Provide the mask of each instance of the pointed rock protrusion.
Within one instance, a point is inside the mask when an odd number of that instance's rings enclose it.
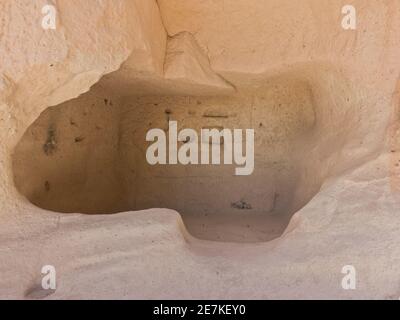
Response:
[[[188,32],[182,32],[169,39],[167,46],[167,51],[164,68],[165,78],[169,80],[174,80],[175,85],[195,88],[198,93],[211,91],[215,91],[219,93],[222,91],[229,93],[235,91],[234,87],[213,71],[207,56],[200,47],[193,35]]]

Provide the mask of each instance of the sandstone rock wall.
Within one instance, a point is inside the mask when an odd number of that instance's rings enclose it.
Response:
[[[40,289],[40,268],[46,264],[56,264],[61,285],[49,298],[328,298],[398,298],[398,234],[399,224],[398,165],[398,118],[400,61],[400,4],[396,1],[355,0],[351,3],[357,10],[357,30],[344,30],[341,26],[343,1],[237,0],[214,1],[210,0],[59,0],[51,2],[57,9],[56,30],[45,30],[41,27],[43,0],[1,0],[0,5],[0,278],[0,297],[45,298],[49,295]],[[153,124],[165,125],[167,108],[171,117],[188,125],[258,126],[257,173],[246,189],[256,207],[270,207],[274,201],[274,191],[282,187],[288,194],[281,205],[289,214],[283,228],[288,227],[281,237],[269,243],[249,244],[207,242],[192,238],[200,231],[184,225],[178,212],[163,209],[107,215],[65,214],[43,210],[101,213],[173,205],[179,210],[194,209],[207,196],[212,209],[221,209],[215,200],[220,194],[198,186],[202,174],[210,181],[211,172],[193,173],[178,167],[168,172],[149,169],[135,157],[144,149],[139,135]],[[348,264],[356,266],[360,279],[358,290],[351,292],[340,288],[341,267]],[[224,170],[217,172],[228,180],[218,180],[214,187],[230,196],[227,206],[242,190]],[[202,118],[210,110],[237,114],[227,120]],[[181,175],[190,176],[175,190],[161,180],[175,179]],[[56,140],[62,152],[49,159],[46,150],[51,150]],[[66,188],[57,190],[46,175],[60,180]],[[270,197],[255,197],[250,188],[257,187]],[[142,175],[140,183],[127,172],[132,169]],[[283,179],[282,183],[263,183],[272,176]],[[54,140],[54,122],[60,135]],[[78,130],[74,125],[82,123],[86,125]],[[151,196],[155,190],[162,196]]]

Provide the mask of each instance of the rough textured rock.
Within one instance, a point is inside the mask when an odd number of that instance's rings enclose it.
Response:
[[[166,57],[164,67],[165,78],[167,79],[174,80],[171,86],[185,86],[196,85],[198,92],[194,92],[195,89],[187,88],[180,88],[181,92],[192,92],[198,95],[201,94],[200,88],[204,91],[209,87],[207,91],[216,94],[228,94],[234,91],[232,86],[227,83],[224,79],[219,76],[211,69],[208,58],[203,52],[192,35],[187,32],[183,32],[176,35],[168,41]]]
[[[203,0],[114,0],[94,1],[60,0],[55,2],[58,14],[57,30],[44,30],[40,27],[42,0],[2,0],[0,8],[0,298],[373,298],[398,299],[400,295],[398,231],[400,227],[399,166],[400,37],[400,4],[394,0],[384,2],[357,0],[352,3],[357,8],[357,30],[343,30],[341,26],[343,1],[237,0],[221,1]],[[154,126],[164,127],[170,118],[187,127],[256,127],[256,171],[249,179],[236,180],[229,169],[149,168],[140,160],[144,150],[143,132]],[[276,203],[283,213],[276,233],[263,227],[259,230],[238,225],[225,210],[234,208],[271,209]],[[56,266],[58,286],[54,292],[46,293],[40,289],[42,265]],[[357,290],[344,290],[341,286],[344,265],[353,265],[357,271]],[[196,216],[198,208],[221,213],[214,221]],[[114,215],[85,215],[80,213],[105,213],[122,212]],[[276,200],[275,193],[283,194],[283,201]],[[253,225],[262,226],[259,219]]]

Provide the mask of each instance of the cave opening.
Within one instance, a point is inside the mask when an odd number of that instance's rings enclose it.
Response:
[[[322,180],[310,158],[320,135],[317,111],[313,89],[309,82],[293,77],[282,76],[259,86],[250,92],[237,92],[228,96],[139,96],[109,97],[100,85],[96,85],[88,92],[77,98],[45,110],[28,129],[18,144],[13,155],[14,181],[19,192],[35,205],[44,209],[63,213],[108,214],[154,208],[170,208],[179,212],[188,231],[194,237],[206,240],[240,242],[256,242],[269,241],[282,235],[294,213],[304,206],[319,190]],[[241,129],[254,128],[254,171],[249,175],[235,175],[235,164],[225,165],[184,165],[179,163],[170,165],[151,165],[146,160],[146,151],[151,143],[145,140],[150,129],[158,128],[168,132],[170,121],[176,121],[179,130],[190,128],[198,132],[205,128],[230,129]],[[186,141],[177,141],[180,147]]]

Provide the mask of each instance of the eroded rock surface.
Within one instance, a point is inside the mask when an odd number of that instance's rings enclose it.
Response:
[[[0,297],[38,299],[81,298],[375,298],[398,299],[400,295],[398,230],[400,157],[398,139],[398,111],[400,98],[400,4],[396,1],[352,1],[357,13],[357,30],[345,30],[341,27],[342,1],[236,0],[225,1],[169,0],[119,0],[95,1],[57,0],[57,27],[54,31],[41,28],[43,0],[2,0],[0,8]],[[181,127],[255,128],[255,172],[248,177],[233,177],[231,167],[151,167],[144,160],[146,130],[156,127],[166,129],[169,120],[177,120]],[[54,265],[57,270],[57,290],[44,293],[40,286],[43,265]],[[353,265],[357,271],[357,290],[342,290],[342,270],[344,265]]]

